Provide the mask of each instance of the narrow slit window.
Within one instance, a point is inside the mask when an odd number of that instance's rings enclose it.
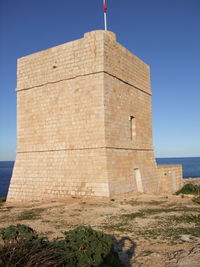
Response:
[[[136,120],[134,116],[130,116],[129,121],[130,119],[130,134],[131,140],[134,140],[135,142],[136,134]]]

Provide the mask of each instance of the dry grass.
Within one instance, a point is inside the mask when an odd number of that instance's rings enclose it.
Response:
[[[193,202],[190,197],[181,198],[181,196],[168,196],[168,198],[160,196],[152,196],[142,195],[140,196],[127,196],[126,198],[118,197],[112,200],[100,198],[93,199],[89,198],[80,199],[78,198],[69,198],[63,201],[46,203],[42,203],[12,204],[13,208],[6,212],[1,212],[2,206],[0,209],[0,227],[4,227],[14,223],[23,223],[27,224],[42,234],[46,233],[50,239],[61,235],[60,231],[67,231],[80,225],[91,226],[95,229],[103,231],[117,239],[126,237],[137,243],[136,254],[144,250],[154,250],[167,256],[170,251],[181,248],[189,248],[194,244],[200,242],[200,212],[199,205]],[[182,241],[182,235],[187,235],[191,236],[191,242]]]

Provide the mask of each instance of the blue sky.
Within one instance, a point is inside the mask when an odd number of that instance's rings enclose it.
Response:
[[[119,42],[151,66],[151,76],[153,96],[153,131],[155,152],[157,157],[175,157],[200,156],[200,29],[200,0],[107,0],[108,12],[108,29],[116,33]],[[16,62],[17,58],[73,40],[81,38],[85,32],[99,29],[103,29],[103,23],[102,0],[0,0],[0,160],[11,160],[15,159],[16,141]]]

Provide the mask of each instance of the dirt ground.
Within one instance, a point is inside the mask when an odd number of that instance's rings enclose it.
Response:
[[[112,238],[115,245],[115,249],[126,266],[152,266],[158,267],[162,266],[171,267],[195,267],[200,266],[200,205],[194,203],[191,196],[168,196],[138,195],[129,194],[111,199],[101,198],[85,198],[69,197],[64,200],[56,200],[39,202],[19,203],[5,203],[0,206],[0,227],[5,227],[10,225],[25,224],[33,228],[42,236],[46,236],[50,239],[57,237],[62,236],[62,231],[67,231],[81,225],[90,226],[95,230],[102,231],[107,234]]]

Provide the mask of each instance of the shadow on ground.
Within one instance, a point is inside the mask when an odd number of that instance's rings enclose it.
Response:
[[[118,254],[120,258],[120,259],[124,265],[124,266],[129,267],[131,266],[131,260],[132,258],[135,254],[135,250],[137,246],[135,242],[131,239],[128,237],[125,236],[121,237],[118,241],[114,236],[110,236],[111,240],[112,239],[115,249]]]

